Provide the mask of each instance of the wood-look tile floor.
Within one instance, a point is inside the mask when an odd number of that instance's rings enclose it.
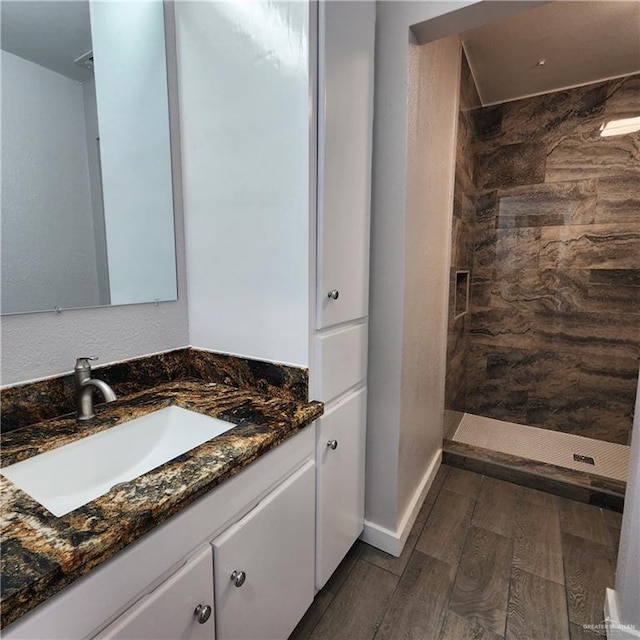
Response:
[[[452,467],[442,466],[424,503],[401,556],[396,559],[358,540],[316,599],[289,639],[295,640],[602,640],[604,631],[594,632],[594,625],[602,625],[605,587],[612,587],[621,522],[620,514]]]

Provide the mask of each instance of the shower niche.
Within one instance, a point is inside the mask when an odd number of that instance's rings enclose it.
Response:
[[[465,270],[466,271],[456,271],[455,276],[454,307],[454,321],[462,317],[468,312],[469,304],[469,288],[470,272]]]

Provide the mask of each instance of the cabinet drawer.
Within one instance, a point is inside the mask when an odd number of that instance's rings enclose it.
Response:
[[[184,639],[203,640],[214,640],[215,634],[214,617],[212,613],[206,622],[200,624],[194,611],[198,605],[213,607],[213,568],[211,547],[207,546],[188,561],[184,566],[152,592],[145,596],[98,635],[96,640],[129,640],[133,638],[137,640],[180,640]]]
[[[361,389],[328,409],[319,421],[318,432],[317,457],[318,488],[317,517],[317,589],[322,588],[342,560],[349,549],[362,532],[364,519],[364,503],[366,420],[366,389]]]
[[[215,587],[216,631],[218,640],[282,640],[288,637],[314,598],[315,464],[309,461],[266,498],[252,511],[213,542]],[[233,572],[245,572],[243,581],[238,587],[231,579]]]
[[[367,371],[368,332],[366,322],[318,336],[316,340],[316,368],[319,373],[318,388],[315,397],[324,402],[328,402],[365,379]]]

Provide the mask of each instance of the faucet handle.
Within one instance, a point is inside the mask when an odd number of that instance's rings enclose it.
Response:
[[[79,357],[76,359],[75,370],[80,369],[89,368],[90,370],[90,365],[88,361],[98,360],[98,356],[86,356],[84,357]]]

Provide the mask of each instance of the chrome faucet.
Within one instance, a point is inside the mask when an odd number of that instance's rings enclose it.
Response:
[[[112,402],[116,400],[116,396],[114,392],[108,384],[101,380],[91,378],[91,369],[90,360],[96,360],[98,357],[81,357],[76,359],[76,364],[74,369],[76,386],[77,398],[78,420],[89,420],[95,416],[93,408],[93,388],[97,388],[102,394],[106,402]]]

